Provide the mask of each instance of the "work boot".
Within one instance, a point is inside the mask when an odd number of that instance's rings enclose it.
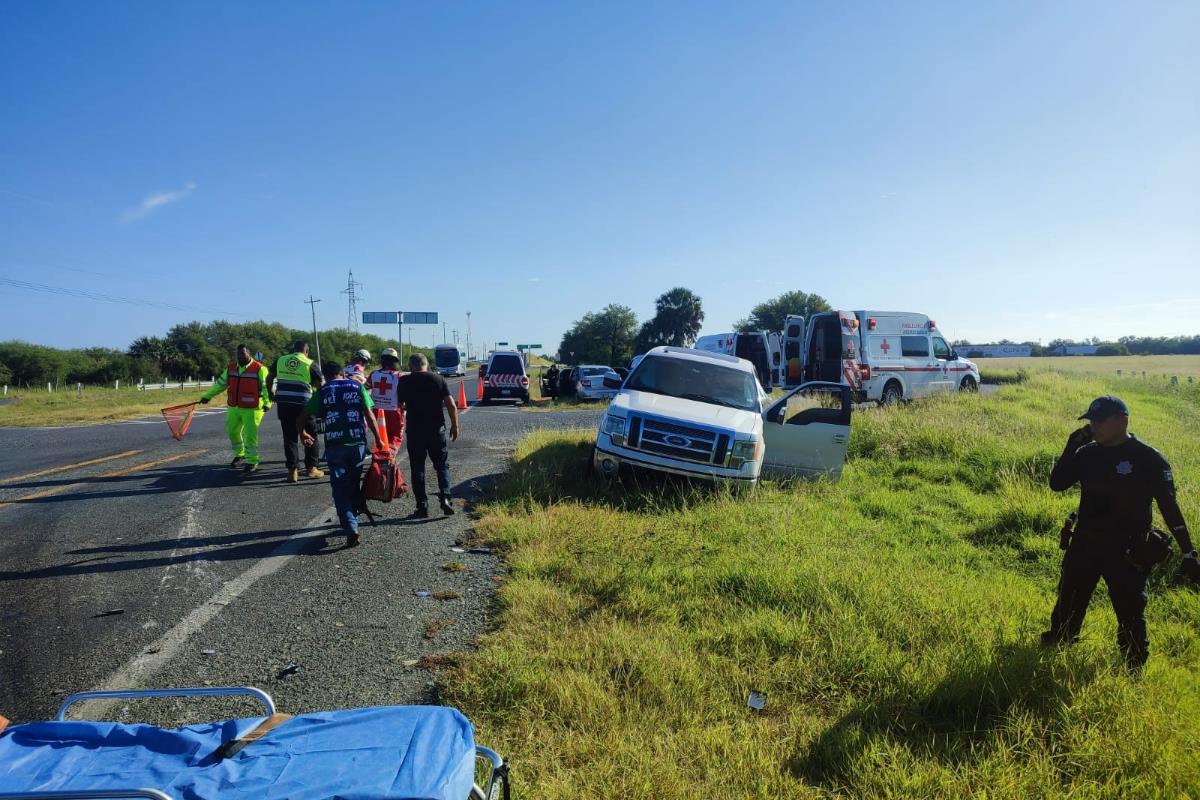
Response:
[[[439,498],[439,505],[444,515],[448,516],[454,514],[455,510],[451,502],[449,497],[443,496]]]
[[[320,478],[324,477],[325,473],[324,471],[317,467],[311,467],[306,470],[306,477],[313,479]]]
[[[347,543],[347,547],[357,547],[361,542],[360,534],[356,531],[352,531],[348,533]]]
[[[256,463],[247,463],[243,469],[244,474],[249,474],[257,472],[259,469],[259,465]]]
[[[245,466],[246,462],[244,456],[237,456],[233,458],[229,466],[234,469],[240,468]]]
[[[285,482],[292,483],[297,483],[299,480],[299,472],[298,468],[293,467],[288,470],[288,476]]]
[[[423,519],[429,517],[429,512],[427,504],[418,504],[410,516],[412,518]]]

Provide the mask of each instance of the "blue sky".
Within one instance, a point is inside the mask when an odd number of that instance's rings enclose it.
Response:
[[[1200,334],[1200,4],[1193,3],[256,3],[63,3],[6,2],[0,24],[0,278],[132,299],[123,305],[0,283],[0,336],[63,346],[118,345],[193,318],[272,319],[307,328],[309,292],[317,297],[321,327],[345,323],[347,269],[366,287],[359,310],[435,310],[461,331],[471,310],[474,341],[556,342],[582,313],[617,301],[648,317],[659,292],[683,284],[704,298],[707,333],[726,329],[756,303],[790,289],[818,292],[836,307],[927,311],[955,339]],[[419,344],[443,337],[428,327],[415,336]]]

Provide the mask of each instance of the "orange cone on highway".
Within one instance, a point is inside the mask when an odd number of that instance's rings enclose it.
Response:
[[[476,384],[477,386],[477,400],[482,400],[484,396],[484,392],[483,381],[481,378],[477,378]]]
[[[457,402],[457,410],[463,410],[467,409],[467,403],[465,389],[465,381],[460,381],[459,386],[459,390]]]

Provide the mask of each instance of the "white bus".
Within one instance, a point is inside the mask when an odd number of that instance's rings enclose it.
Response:
[[[458,345],[450,344],[439,344],[434,347],[434,366],[437,373],[443,376],[450,377],[466,376],[466,369],[467,355]]]

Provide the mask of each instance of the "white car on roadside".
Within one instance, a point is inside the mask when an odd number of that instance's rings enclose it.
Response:
[[[612,377],[620,381],[620,376],[611,367],[600,365],[579,365],[575,376],[576,382],[574,389],[575,395],[579,400],[608,400],[616,395],[617,390],[606,384],[605,379],[611,379],[607,382],[611,384]]]
[[[840,475],[847,452],[852,405],[849,388],[835,383],[807,383],[772,403],[766,396],[750,361],[723,354],[676,347],[656,347],[649,351],[624,382],[609,381],[618,390],[601,421],[593,452],[593,468],[604,477],[615,477],[622,469],[636,468],[741,484],[753,484],[763,477],[778,479]]]

